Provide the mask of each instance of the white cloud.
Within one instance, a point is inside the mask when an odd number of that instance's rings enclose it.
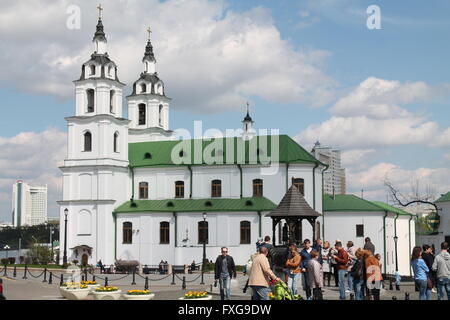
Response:
[[[424,101],[432,97],[433,89],[424,82],[402,83],[398,81],[385,80],[373,77],[369,77],[351,92],[346,96],[338,100],[334,106],[329,110],[333,115],[346,117],[353,116],[365,116],[376,119],[383,119],[412,117],[412,114],[398,105],[401,104],[406,104],[415,102]]]
[[[330,108],[331,118],[321,123],[310,125],[296,137],[301,142],[310,143],[318,139],[327,144],[340,145],[350,149],[360,148],[364,149],[385,146],[392,146],[412,144],[423,144],[432,146],[450,144],[450,128],[442,133],[437,122],[427,121],[423,115],[407,110],[404,105],[431,100],[443,94],[443,90],[447,85],[432,87],[423,82],[405,83],[369,77],[345,96],[340,99]]]
[[[386,188],[383,183],[387,179],[398,189],[405,195],[410,193],[413,185],[418,181],[420,182],[421,192],[425,192],[426,187],[434,190],[437,196],[441,193],[447,193],[450,189],[450,168],[426,168],[406,169],[394,164],[386,162],[382,162],[374,165],[367,169],[358,171],[347,170],[347,189],[349,193],[353,192],[357,193],[364,188],[364,194],[374,200],[378,200],[385,201],[386,197]]]
[[[11,219],[10,213],[11,209],[12,186],[18,179],[23,180],[32,185],[48,185],[49,191],[48,197],[49,215],[55,215],[56,204],[55,201],[60,200],[62,184],[61,176],[58,166],[65,157],[66,139],[66,134],[54,128],[50,128],[40,133],[28,132],[23,132],[11,138],[6,138],[0,137],[0,147],[2,151],[0,159],[0,220],[7,219]]]
[[[173,105],[178,108],[188,108],[194,111],[218,111],[224,108],[241,108],[248,96],[255,95],[271,101],[291,103],[327,104],[333,96],[334,81],[321,70],[327,55],[325,51],[294,48],[289,42],[282,39],[267,10],[258,6],[246,12],[234,12],[227,7],[226,1],[190,0],[172,0],[161,2],[154,0],[122,0],[104,4],[103,18],[110,57],[119,64],[119,78],[130,86],[142,71],[141,62],[146,40],[146,27],[151,24],[153,30],[152,39],[158,64],[157,71],[166,84],[167,94],[173,98]],[[73,84],[69,81],[79,77],[81,64],[88,59],[92,50],[91,42],[96,22],[95,4],[88,0],[70,1],[37,0],[32,2],[12,1],[2,1],[0,5],[0,34],[4,40],[0,57],[0,63],[3,67],[0,80],[3,85],[19,87],[23,90],[60,96],[66,98],[73,98]],[[67,7],[73,4],[81,5],[81,30],[66,29]]]
[[[344,168],[357,165],[366,161],[369,157],[373,155],[376,151],[375,149],[353,149],[351,150],[347,150],[342,152],[341,155],[341,161],[342,165]]]

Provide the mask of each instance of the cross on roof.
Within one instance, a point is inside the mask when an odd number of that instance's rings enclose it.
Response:
[[[97,8],[99,12],[99,19],[101,19],[101,12],[103,9],[100,3],[97,7]]]
[[[148,38],[150,41],[150,37],[152,32],[150,26],[147,30],[148,34]]]
[[[246,103],[247,109],[247,114],[249,111],[249,102]]]

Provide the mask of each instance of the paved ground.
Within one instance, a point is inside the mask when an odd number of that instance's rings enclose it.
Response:
[[[54,273],[56,277],[53,277],[53,284],[44,283],[42,276],[35,278],[28,274],[28,279],[23,279],[23,271],[18,271],[15,278],[10,274],[6,277],[3,276],[4,293],[7,299],[14,300],[64,300],[59,293],[59,279],[60,273],[56,271]],[[214,299],[219,299],[218,293],[218,289],[213,286],[214,281],[212,274],[205,274],[204,285],[200,285],[200,281],[199,274],[193,274],[185,275],[179,274],[175,279],[175,285],[171,284],[172,280],[172,276],[167,277],[162,275],[149,275],[149,289],[156,294],[155,300],[174,300],[184,295],[187,290],[205,290],[212,293]],[[131,285],[132,279],[132,275],[101,275],[97,275],[96,279],[100,284],[104,284],[104,277],[108,276],[109,285],[119,286],[122,291],[133,289],[143,289],[146,281],[143,277],[136,275],[136,285]],[[414,287],[413,283],[403,283],[400,291],[382,290],[381,298],[384,300],[391,300],[394,295],[400,300],[405,300],[405,292],[409,293],[411,300],[418,300],[418,293],[414,291]],[[237,280],[232,286],[232,300],[250,300],[250,289],[245,295],[242,291],[246,281],[247,277],[239,273]],[[324,287],[324,299],[329,300],[337,300],[339,296],[338,288],[332,287]],[[186,290],[182,290],[182,279],[184,275],[186,278]],[[70,275],[66,273],[63,278],[70,281]],[[38,276],[41,272],[33,270],[33,275]],[[431,299],[436,300],[438,295],[433,294]],[[301,289],[300,294],[305,297],[305,292]],[[93,276],[89,275],[88,279],[91,280]],[[347,297],[349,300],[349,293]]]

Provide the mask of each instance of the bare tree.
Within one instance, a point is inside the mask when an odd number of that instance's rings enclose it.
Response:
[[[406,207],[412,204],[420,204],[433,206],[436,212],[438,212],[438,208],[434,202],[432,202],[435,196],[435,191],[433,187],[428,184],[423,192],[420,187],[420,180],[415,178],[415,181],[411,181],[411,193],[406,195],[404,194],[390,182],[387,176],[384,181],[385,185],[388,189],[391,200],[395,203],[403,207]]]

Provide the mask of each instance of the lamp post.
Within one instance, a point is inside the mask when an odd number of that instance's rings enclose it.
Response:
[[[63,265],[66,265],[67,263],[67,222],[68,210],[67,207],[64,211],[65,219],[64,239],[64,244],[63,261]]]
[[[203,237],[203,261],[202,266],[201,281],[200,285],[204,285],[204,276],[206,261],[206,246],[207,236],[205,237],[206,218],[206,212],[204,212],[203,215]]]
[[[6,259],[8,259],[8,250],[10,249],[9,245],[5,245],[4,248],[6,251]]]
[[[395,248],[395,257],[396,271],[398,271],[398,257],[397,252],[398,252],[397,250],[398,236],[396,235],[394,236]]]

